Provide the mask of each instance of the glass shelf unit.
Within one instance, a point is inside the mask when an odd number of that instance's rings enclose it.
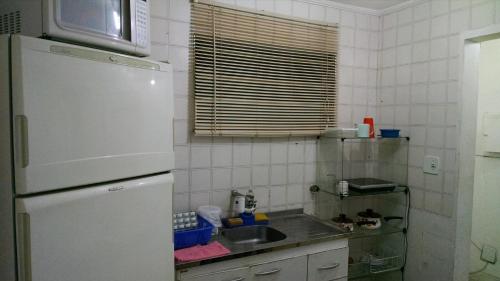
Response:
[[[406,136],[394,137],[387,137],[377,136],[373,138],[369,138],[353,137],[349,137],[331,136],[326,136],[324,137],[335,139],[349,139],[368,140],[380,140],[391,141],[395,141],[403,139],[408,140],[411,138]]]
[[[362,265],[358,264],[354,264],[356,265],[351,265],[349,266],[348,275],[348,280],[355,280],[367,278],[384,275],[402,270],[402,266],[391,268],[386,271],[378,273],[374,273],[370,272],[369,265],[369,264]]]
[[[393,278],[387,279],[381,277],[384,276],[388,273],[394,272],[400,277],[397,272],[402,270],[405,264],[405,257],[406,251],[400,241],[405,238],[404,234],[396,233],[393,236],[369,238],[362,240],[353,240],[349,242],[350,262],[348,270],[348,280],[367,278],[362,280],[399,280]]]
[[[366,238],[376,236],[388,235],[398,233],[403,233],[405,232],[405,228],[397,227],[390,225],[389,224],[384,222],[380,228],[378,229],[373,229],[373,230],[362,228],[356,225],[350,237],[350,239]]]
[[[386,194],[401,193],[405,193],[409,190],[407,186],[398,186],[392,190],[381,190],[369,191],[361,192],[353,190],[349,190],[349,194],[347,195],[336,194],[336,197],[337,196],[342,199],[351,197],[370,196],[382,195]]]
[[[316,193],[315,200],[315,213],[323,219],[330,219],[342,213],[356,221],[358,213],[370,208],[384,217],[391,216],[399,216],[404,219],[397,221],[383,221],[381,228],[374,230],[365,229],[355,225],[355,229],[349,239],[350,248],[356,249],[360,246],[371,245],[375,247],[382,246],[397,249],[393,254],[380,254],[386,262],[387,268],[374,269],[370,263],[360,263],[359,259],[353,258],[358,262],[349,266],[349,280],[359,279],[363,280],[383,280],[383,276],[391,272],[399,276],[397,272],[404,271],[407,252],[407,230],[409,199],[408,177],[409,137],[389,138],[376,137],[372,139],[362,138],[351,138],[325,135],[319,138],[317,152],[317,167],[316,186],[311,187],[311,191]],[[339,195],[336,185],[341,181],[360,178],[373,178],[391,182],[397,186],[392,190],[383,190],[361,191],[350,189],[348,195]]]
[[[393,182],[399,186],[408,186],[408,166],[409,138],[405,137],[395,138],[376,138],[372,139],[360,138],[348,138],[326,137],[319,137],[317,158],[318,160],[317,184],[321,190],[329,192],[336,193],[336,187],[339,181],[357,178],[373,178]]]

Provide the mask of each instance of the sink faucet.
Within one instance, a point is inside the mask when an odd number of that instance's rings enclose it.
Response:
[[[231,204],[230,208],[232,217],[239,217],[239,215],[245,211],[245,207],[246,201],[245,195],[242,194],[235,190],[231,190]]]

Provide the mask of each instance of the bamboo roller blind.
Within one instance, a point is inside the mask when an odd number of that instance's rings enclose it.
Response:
[[[336,127],[336,117],[338,29],[334,26],[244,11],[223,6],[217,6],[204,2],[192,3],[191,37],[194,78],[194,97],[195,135],[214,136],[292,136],[319,135],[329,127]]]

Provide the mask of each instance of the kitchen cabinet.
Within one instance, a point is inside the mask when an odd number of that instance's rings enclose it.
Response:
[[[346,238],[336,240],[301,246],[295,248],[285,249],[224,261],[177,270],[176,275],[176,281],[328,281],[332,280],[339,281],[343,281],[347,280],[347,274],[349,250]]]
[[[191,278],[182,279],[182,280],[189,281],[245,281],[249,280],[249,267],[245,267],[243,268],[231,269],[229,270],[201,275]]]
[[[303,281],[307,280],[307,256],[301,256],[297,257],[263,264],[254,266],[251,267],[251,275],[253,281]]]
[[[323,252],[309,255],[308,260],[308,281],[316,281],[335,280],[335,279],[347,276],[348,265],[346,259],[349,253],[348,248],[342,248],[344,249],[332,250]]]

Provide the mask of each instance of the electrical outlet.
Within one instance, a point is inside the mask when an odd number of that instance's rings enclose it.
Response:
[[[436,175],[439,174],[440,166],[440,158],[436,156],[432,156],[428,155],[426,157],[425,155],[423,169],[424,173]]]
[[[493,264],[495,264],[497,260],[497,250],[495,247],[488,245],[483,245],[481,253],[481,260]]]

